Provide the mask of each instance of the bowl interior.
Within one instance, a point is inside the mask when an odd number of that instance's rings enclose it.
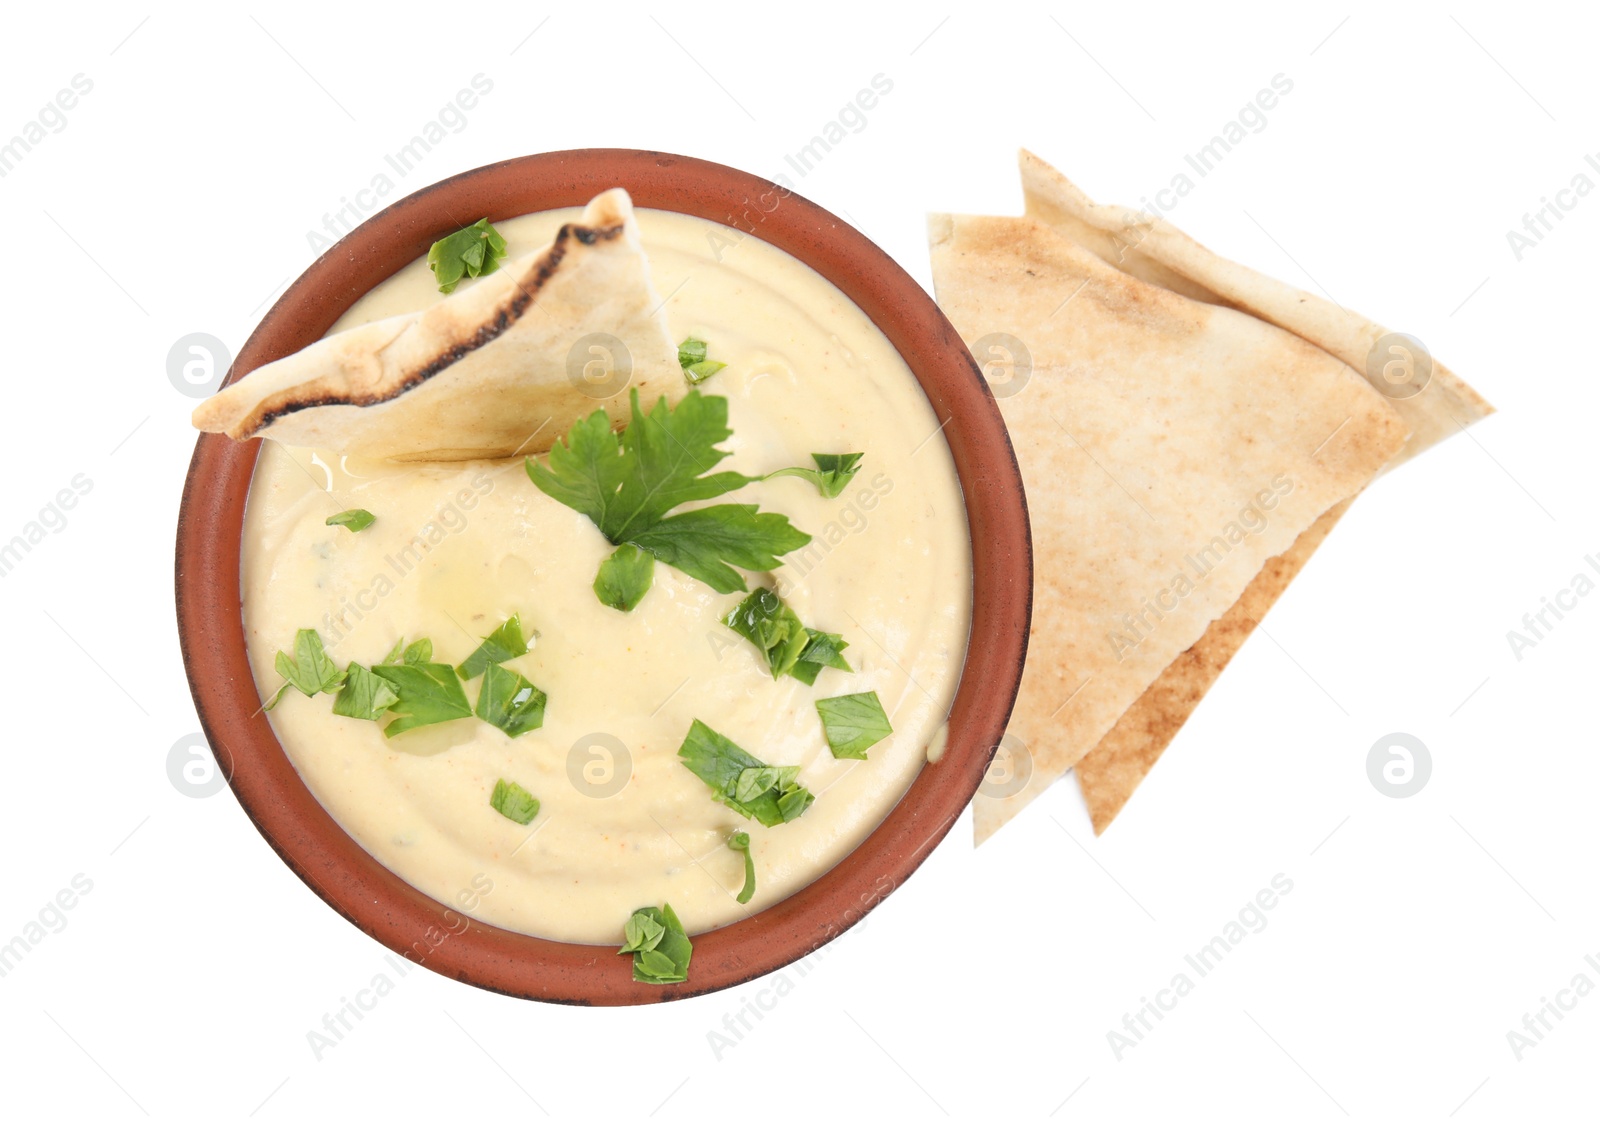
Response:
[[[181,648],[200,720],[222,772],[256,827],[299,877],[352,923],[408,959],[463,981],[508,994],[556,1002],[611,1005],[673,1000],[727,987],[787,965],[844,932],[907,878],[950,829],[979,785],[1008,719],[1025,655],[1032,589],[1031,551],[1022,482],[999,411],[971,355],[925,291],[869,239],[790,189],[728,167],[669,154],[616,150],[578,150],[524,157],[471,171],[412,194],[367,220],[316,261],[282,296],[238,353],[229,381],[312,343],[361,296],[426,251],[433,241],[483,215],[496,220],[559,207],[580,206],[605,189],[622,185],[637,206],[681,212],[762,238],[813,267],[861,307],[908,362],[941,422],[964,493],[973,552],[973,617],[967,660],[951,708],[944,756],[922,769],[903,798],[866,840],[822,878],[763,912],[696,937],[690,981],[665,987],[632,982],[631,965],[612,948],[547,941],[478,922],[414,889],[369,856],[316,801],[281,747],[260,704],[245,648],[239,581],[243,513],[260,441],[237,443],[215,434],[199,437],[185,487],[178,526],[176,585]]]

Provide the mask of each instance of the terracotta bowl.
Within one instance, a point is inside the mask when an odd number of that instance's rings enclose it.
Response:
[[[561,1003],[611,1005],[668,1001],[726,988],[793,962],[847,930],[908,877],[952,827],[980,784],[1011,710],[1024,661],[1032,590],[1031,548],[1023,488],[1005,428],[985,380],[961,340],[924,290],[873,242],[817,205],[756,176],[700,160],[653,152],[582,150],[528,156],[470,171],[413,194],[370,218],[315,262],[268,312],[237,357],[229,381],[316,341],[355,301],[465,222],[583,204],[605,189],[622,185],[637,206],[676,211],[752,233],[812,266],[858,304],[903,355],[939,417],[964,491],[974,560],[973,620],[968,658],[950,711],[948,748],[939,762],[925,766],[883,823],[830,872],[774,907],[695,938],[690,981],[663,987],[632,982],[630,961],[609,947],[552,942],[477,922],[414,889],[367,854],[315,800],[282,748],[264,712],[246,655],[239,583],[243,516],[259,444],[203,434],[196,445],[181,504],[176,546],[176,597],[182,652],[199,717],[220,768],[249,817],[290,868],[323,899],[363,931],[416,963],[465,982],[507,994]]]

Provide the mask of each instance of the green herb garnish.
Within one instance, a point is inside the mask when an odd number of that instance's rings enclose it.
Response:
[[[678,918],[667,903],[660,908],[652,907],[641,908],[632,915],[624,927],[625,945],[618,954],[633,954],[633,980],[654,985],[685,982],[692,954],[692,945]]]
[[[808,643],[809,635],[798,617],[776,594],[765,588],[760,588],[750,594],[725,616],[724,623],[755,645],[765,656],[773,678],[777,679],[790,672]]]
[[[824,498],[831,499],[840,495],[859,470],[862,453],[837,454],[833,455],[813,453],[812,458],[817,465],[815,469],[796,467],[782,469],[768,474],[766,479],[784,476],[792,476],[806,479],[813,483]]]
[[[352,532],[358,532],[367,528],[375,521],[375,516],[370,512],[364,509],[357,508],[344,511],[329,517],[325,521],[326,526],[342,525]]]
[[[744,860],[745,879],[743,887],[736,897],[738,903],[747,904],[756,891],[756,873],[750,846],[749,833],[735,830],[727,839],[727,844],[730,849],[742,853]]]
[[[520,785],[502,778],[498,780],[491,794],[490,805],[498,812],[507,818],[521,825],[528,825],[538,814],[540,807],[539,801]]]
[[[497,663],[489,663],[484,670],[476,707],[476,715],[514,738],[542,726],[547,697],[545,693],[519,674],[502,667]]]
[[[841,653],[849,644],[838,634],[825,633],[814,629],[807,629],[808,643],[790,671],[790,675],[809,686],[813,685],[822,668],[829,667],[849,672],[854,671]]]
[[[482,674],[488,666],[523,655],[527,652],[526,637],[522,628],[519,615],[514,615],[494,630],[467,659],[456,667],[457,674],[465,680]]]
[[[282,685],[264,707],[267,711],[275,706],[286,689],[292,685],[309,698],[321,692],[334,692],[340,689],[345,679],[344,672],[328,658],[319,633],[314,629],[300,629],[296,634],[293,657],[280,650],[276,655],[274,668],[287,683]]]
[[[344,685],[339,691],[332,708],[333,714],[353,718],[376,721],[399,699],[395,686],[358,663],[351,662],[346,672]]]
[[[671,409],[663,397],[647,415],[640,408],[637,389],[630,391],[632,416],[619,441],[604,410],[578,421],[550,453],[548,467],[527,459],[525,467],[534,485],[555,500],[589,516],[612,545],[631,545],[726,594],[747,589],[743,578],[733,567],[768,571],[780,565],[779,556],[809,543],[810,536],[793,528],[785,515],[761,512],[754,504],[723,504],[667,515],[683,503],[713,498],[756,480],[733,471],[709,472],[728,454],[715,446],[729,437],[726,399],[690,392]],[[639,600],[638,578],[619,579],[627,560],[596,578],[596,591]]]
[[[506,250],[505,240],[485,218],[437,241],[430,248],[426,262],[435,276],[440,293],[451,293],[464,276],[476,277],[494,272]]]
[[[746,817],[754,819],[769,827],[795,820],[814,802],[814,795],[795,781],[799,766],[771,766],[754,757],[727,738],[695,719],[678,753],[685,766],[711,788],[713,798]]]
[[[691,337],[678,345],[678,355],[679,363],[691,385],[697,385],[725,367],[725,363],[707,359],[707,342]]]
[[[652,555],[629,543],[618,547],[614,553],[602,563],[593,585],[594,591],[603,604],[623,612],[630,612],[641,601],[652,585],[655,559]]]
[[[795,613],[770,590],[763,588],[753,592],[725,616],[724,623],[761,649],[765,655],[774,680],[790,674],[808,685],[813,685],[823,666],[852,671],[842,652],[848,645],[840,636],[806,628]]]
[[[399,717],[385,726],[384,735],[391,738],[417,727],[472,716],[473,711],[454,669],[446,664],[431,662],[431,643],[425,639],[405,650],[406,662],[401,664],[381,664],[373,667],[372,673],[391,684],[398,698],[389,708]],[[419,657],[413,661],[413,651]]]
[[[822,722],[828,744],[835,758],[865,759],[867,749],[894,732],[876,694],[868,692],[816,700],[816,707]]]
[[[402,637],[392,648],[381,663],[386,664],[402,663],[407,664],[423,663],[431,660],[433,647],[430,638],[420,638],[408,646]]]

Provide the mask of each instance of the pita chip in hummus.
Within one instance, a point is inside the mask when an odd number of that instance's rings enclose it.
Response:
[[[392,461],[457,461],[543,452],[571,421],[602,406],[619,425],[627,420],[630,388],[648,405],[665,396],[674,403],[685,390],[683,375],[645,259],[630,200],[624,189],[612,189],[592,199],[577,223],[564,225],[551,243],[450,294],[426,309],[388,317],[332,335],[254,371],[202,403],[192,416],[195,427],[239,440],[262,435],[292,445]]]

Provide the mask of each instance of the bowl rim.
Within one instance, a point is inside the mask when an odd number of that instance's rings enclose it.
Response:
[[[1023,670],[1032,602],[1032,550],[1022,478],[998,406],[972,355],[927,292],[868,237],[784,185],[713,162],[656,151],[585,149],[529,155],[473,169],[413,192],[365,220],[319,257],[290,285],[249,336],[224,382],[230,382],[319,338],[359,297],[425,252],[434,240],[485,215],[492,220],[585,203],[602,191],[621,184],[639,207],[677,211],[773,244],[809,265],[851,298],[901,353],[942,422],[965,498],[973,566],[973,610],[967,655],[950,710],[945,751],[937,762],[926,763],[882,822],[828,872],[766,910],[693,937],[695,952],[689,982],[665,985],[634,983],[630,964],[611,947],[545,940],[481,922],[415,889],[368,854],[311,794],[263,714],[246,650],[239,579],[244,508],[261,441],[236,442],[216,433],[199,436],[185,483],[177,528],[175,578],[179,644],[200,722],[223,777],[259,832],[299,878],[355,926],[407,959],[463,982],[513,996],[566,1004],[619,1005],[671,1001],[716,991],[766,975],[831,942],[906,881],[952,827],[975,794],[1004,733]]]

